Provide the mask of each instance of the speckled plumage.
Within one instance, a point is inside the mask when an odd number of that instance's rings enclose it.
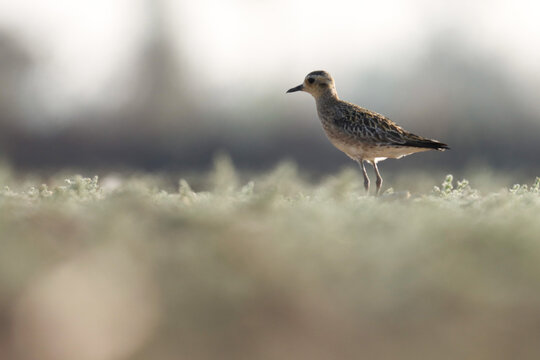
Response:
[[[430,150],[438,150],[443,151],[450,148],[447,145],[435,140],[428,139],[408,132],[384,116],[348,102],[340,100],[337,95],[333,78],[326,71],[314,71],[307,75],[303,84],[289,90],[286,92],[305,91],[313,95],[316,101],[317,111],[326,134],[331,142],[340,150],[359,163],[363,171],[366,190],[369,190],[369,181],[363,162],[368,161],[373,165],[377,176],[377,193],[379,193],[382,183],[382,178],[378,171],[377,162],[389,158],[399,158],[413,153]]]

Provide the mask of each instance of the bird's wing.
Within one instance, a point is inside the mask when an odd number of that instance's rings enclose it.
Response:
[[[379,114],[350,103],[342,102],[336,109],[335,118],[335,125],[348,135],[364,142],[368,142],[376,144],[389,144],[404,145],[406,141],[405,138],[406,132],[400,127],[389,119]]]
[[[382,115],[350,103],[343,102],[336,108],[335,119],[335,125],[349,136],[364,142],[371,143],[375,145],[398,146],[404,146],[428,148],[438,149],[442,150],[449,147],[445,144],[441,143],[437,141],[428,139],[408,132],[389,119]]]

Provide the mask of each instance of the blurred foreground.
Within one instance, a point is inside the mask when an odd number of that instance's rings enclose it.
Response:
[[[314,186],[300,177],[293,166],[284,164],[268,174],[252,177],[252,182],[243,183],[228,160],[222,159],[205,178],[207,191],[194,192],[184,179],[176,190],[164,191],[162,180],[150,177],[90,179],[51,180],[48,186],[18,185],[12,176],[0,171],[0,328],[0,358],[53,360],[182,359],[457,359],[540,359],[539,331],[540,317],[540,179],[532,186],[520,186],[484,194],[471,188],[467,182],[453,183],[449,176],[439,188],[407,199],[364,197],[359,173],[347,170]]]

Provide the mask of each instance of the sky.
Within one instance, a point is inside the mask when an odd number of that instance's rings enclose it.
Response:
[[[304,0],[248,1],[244,0],[222,1],[210,0],[188,1],[160,0],[166,10],[163,24],[165,31],[172,35],[178,53],[188,66],[191,81],[196,78],[206,89],[239,89],[247,85],[262,92],[269,84],[291,86],[300,82],[308,71],[323,69],[331,71],[335,78],[347,79],[347,75],[375,67],[389,71],[404,71],[422,56],[435,34],[450,31],[464,36],[471,46],[494,56],[519,76],[540,82],[540,24],[538,20],[540,2],[526,0],[472,1],[384,0],[380,1]],[[128,77],[142,39],[149,34],[148,5],[153,1],[113,0],[17,0],[0,0],[0,30],[15,33],[41,62],[28,87],[39,89],[39,84],[56,84],[48,91],[34,94],[32,101],[42,102],[48,111],[61,113],[77,106],[98,106],[115,101],[114,93],[120,93],[113,85]]]

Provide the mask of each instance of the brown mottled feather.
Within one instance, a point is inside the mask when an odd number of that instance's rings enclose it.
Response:
[[[419,136],[412,133],[408,132],[383,115],[377,113],[345,101],[337,100],[333,107],[334,116],[329,119],[338,128],[350,137],[362,142],[379,146],[400,146],[425,148],[441,150],[450,148],[446,144]],[[328,120],[327,114],[322,116]]]

